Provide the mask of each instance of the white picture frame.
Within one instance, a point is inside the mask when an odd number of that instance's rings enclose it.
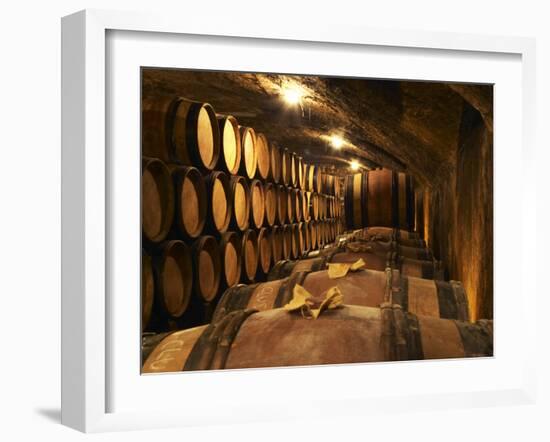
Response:
[[[387,31],[339,26],[325,27],[311,25],[296,29],[277,24],[213,20],[209,17],[198,17],[183,24],[177,17],[93,10],[87,10],[62,18],[62,398],[62,423],[85,432],[195,425],[293,418],[305,412],[310,417],[334,415],[336,402],[339,415],[359,415],[382,411],[395,412],[413,408],[430,409],[533,403],[536,391],[535,321],[527,319],[527,309],[537,303],[534,278],[528,278],[528,256],[535,256],[535,176],[531,172],[534,147],[535,67],[535,45],[533,39],[412,31]],[[117,73],[108,68],[126,53],[109,40],[109,35],[130,36],[122,45],[143,44],[150,39],[161,45],[180,44],[187,38],[200,45],[203,39],[213,38],[221,45],[248,43],[253,46],[265,43],[277,48],[322,47],[337,56],[339,51],[373,49],[383,55],[385,51],[401,51],[401,56],[417,50],[435,59],[433,67],[437,71],[437,57],[468,55],[482,63],[485,58],[511,57],[512,83],[520,77],[520,90],[511,93],[521,109],[510,109],[495,101],[495,205],[506,184],[498,172],[499,157],[506,157],[504,134],[508,123],[521,116],[512,135],[521,156],[523,186],[516,190],[522,209],[507,224],[518,229],[517,243],[512,251],[521,257],[520,275],[506,289],[496,273],[495,343],[502,342],[502,352],[497,346],[494,359],[466,365],[463,361],[435,361],[422,365],[408,363],[406,369],[421,379],[438,370],[447,370],[448,375],[466,370],[480,370],[488,374],[500,363],[499,370],[509,369],[509,360],[504,356],[518,347],[504,348],[513,333],[506,324],[510,317],[506,299],[499,291],[518,289],[517,307],[523,314],[515,316],[522,331],[513,345],[522,345],[522,351],[505,381],[495,375],[495,382],[486,388],[476,385],[452,392],[443,391],[435,380],[432,391],[403,393],[399,386],[386,383],[379,390],[330,389],[306,399],[307,406],[281,406],[283,398],[277,396],[278,382],[297,386],[313,373],[320,378],[346,372],[342,384],[348,386],[368,370],[370,375],[379,375],[382,370],[397,373],[405,367],[396,364],[382,364],[313,368],[237,371],[185,374],[189,395],[196,400],[194,408],[152,407],[132,410],[119,404],[135,401],[128,388],[118,395],[115,404],[111,396],[121,378],[117,371],[121,353],[113,350],[118,332],[116,314],[125,300],[111,297],[120,280],[113,271],[120,248],[112,247],[118,238],[116,193],[127,191],[118,186],[122,159],[108,147],[118,142],[116,131],[108,131],[108,123],[118,115],[108,105]],[[231,392],[230,384],[239,389],[245,385],[264,386],[273,399],[269,404],[257,402],[253,395],[242,394],[229,401],[215,397],[202,404],[197,392],[206,385]],[[162,392],[178,377],[163,376],[141,377],[145,392],[157,387]],[[496,259],[504,275],[508,272],[505,263]],[[498,231],[495,240],[495,256],[499,257]],[[216,413],[206,414],[207,406],[217,408]],[[125,164],[137,164],[130,155]],[[500,220],[497,209],[495,213],[496,229]],[[128,213],[135,213],[135,205],[128,208]],[[261,70],[251,62],[250,69]],[[136,278],[133,288],[140,287]]]

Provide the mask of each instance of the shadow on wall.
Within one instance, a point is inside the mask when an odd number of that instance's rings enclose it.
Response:
[[[488,127],[477,110],[465,102],[463,111],[457,148],[455,165],[441,181],[429,189],[425,194],[424,212],[427,217],[425,227],[425,235],[437,257],[445,261],[450,279],[462,281],[469,299],[471,321],[483,318],[493,319],[493,138],[492,127]]]

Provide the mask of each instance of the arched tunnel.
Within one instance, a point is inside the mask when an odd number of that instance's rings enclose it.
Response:
[[[244,181],[250,194],[250,222],[245,230],[239,228],[238,219],[229,221],[228,227],[207,236],[181,232],[183,221],[195,225],[198,218],[205,218],[203,232],[216,231],[218,213],[226,203],[216,198],[223,189],[233,192],[233,211],[239,199],[237,175],[246,175],[247,163],[234,174],[225,169],[226,184],[217,170],[223,168],[197,166],[190,139],[200,142],[205,133],[201,124],[204,109],[180,103],[208,103],[218,118],[219,139],[208,146],[227,143],[221,116],[231,116],[240,129],[241,161],[245,162],[246,134],[241,128],[253,128],[256,138],[263,133],[264,145],[286,151],[296,159],[296,176],[303,174],[305,183],[310,165],[320,168],[331,188],[321,200],[327,206],[327,229],[339,226],[325,236],[324,250],[362,236],[362,247],[371,253],[375,246],[367,245],[377,237],[363,234],[373,225],[353,225],[349,220],[352,215],[345,187],[349,183],[351,196],[355,191],[351,177],[360,173],[371,176],[371,193],[377,170],[391,170],[394,178],[390,186],[400,186],[400,177],[407,177],[409,226],[392,226],[388,241],[394,243],[407,236],[406,230],[430,252],[430,259],[440,264],[444,282],[428,282],[439,290],[439,308],[442,313],[444,284],[459,280],[468,308],[467,317],[459,318],[469,325],[484,321],[480,337],[458,326],[463,352],[474,340],[476,345],[487,335],[487,322],[491,324],[490,350],[473,352],[477,355],[492,355],[493,283],[493,85],[396,80],[142,68],[142,151],[145,165],[152,165],[151,158],[160,159],[179,184],[193,176],[187,165],[197,168],[196,180],[202,179],[208,203],[205,208],[189,189],[174,192],[166,204],[183,213],[179,231],[175,221],[170,222],[161,243],[145,233],[142,242],[147,260],[142,273],[142,303],[151,305],[143,328],[144,338],[143,354],[151,359],[168,336],[210,325],[221,318],[219,301],[224,291],[239,289],[257,309],[266,293],[246,289],[269,280],[268,276],[233,280],[240,285],[220,284],[217,292],[201,300],[196,295],[197,287],[207,287],[209,274],[224,273],[230,251],[217,262],[199,260],[214,247],[227,247],[239,243],[234,253],[246,257],[249,238],[254,237],[260,248],[267,220],[253,228],[258,204],[254,191],[260,185],[265,195],[265,212],[268,219],[267,194],[274,184],[273,180],[254,174]],[[159,290],[184,292],[186,277],[195,284],[186,295],[175,295],[175,299],[186,299],[184,311],[202,311],[202,321],[179,311],[170,318],[161,312],[169,309],[171,301],[159,301]],[[233,310],[233,322],[243,323],[237,337],[241,349],[251,342],[244,335],[248,329],[259,339],[264,334],[258,314],[243,313],[241,320]],[[327,284],[324,303],[319,307],[304,301],[297,309],[303,313],[330,317],[323,310],[339,303],[341,293],[334,295]],[[392,361],[400,351],[395,337],[403,323],[395,313],[390,326],[381,319],[382,330],[391,330],[393,350],[385,352]],[[264,347],[260,366],[291,365],[298,359],[275,359]],[[189,357],[184,366],[191,370],[207,351],[194,348],[181,350]],[[294,202],[290,196],[295,191],[299,207],[301,193],[309,193],[308,185],[301,186],[297,177],[296,186],[288,185],[288,211]],[[274,247],[285,248],[283,223],[275,221],[283,233],[276,240],[273,226],[266,228]],[[151,194],[151,179],[142,168],[142,208]],[[298,210],[293,224],[306,226],[306,214],[314,204],[308,197],[303,202],[301,219]],[[188,259],[181,250],[168,256],[166,242],[181,241],[190,252]],[[142,213],[143,221],[152,226],[164,223],[165,217]],[[264,321],[276,330],[283,327],[283,321],[264,313]],[[309,336],[321,321],[308,320],[300,333]],[[427,358],[433,346],[422,335],[420,354]],[[178,142],[191,152],[187,161],[178,162]],[[413,325],[408,318],[406,340],[410,360]],[[408,283],[409,310],[418,289],[410,279]],[[169,153],[156,155],[158,144],[169,145]],[[379,270],[379,279],[388,278],[387,261]],[[178,284],[167,289],[171,276],[179,271]],[[315,251],[310,247],[308,258],[324,255],[322,247]],[[437,335],[447,338],[452,331],[445,325]],[[237,355],[223,362],[236,367]],[[178,129],[180,109],[184,107],[186,112]],[[268,269],[277,265],[270,252]],[[234,230],[239,236],[236,242],[227,233]],[[145,364],[151,372],[158,359]],[[346,339],[354,340],[349,331],[342,329]],[[333,270],[353,273],[353,267]],[[146,300],[143,294],[149,287],[152,293]],[[406,248],[411,244],[403,240],[398,247]],[[295,287],[292,302],[300,299]],[[242,349],[241,360],[251,356]],[[175,104],[174,97],[183,97],[184,101]],[[398,293],[404,285],[389,290]],[[211,247],[205,238],[214,238]],[[303,326],[293,322],[291,328]],[[304,241],[312,240],[306,233]]]

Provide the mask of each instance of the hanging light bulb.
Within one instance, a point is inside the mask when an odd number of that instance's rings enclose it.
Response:
[[[332,135],[331,138],[331,142],[332,146],[336,149],[341,149],[345,143],[344,139],[337,135]]]

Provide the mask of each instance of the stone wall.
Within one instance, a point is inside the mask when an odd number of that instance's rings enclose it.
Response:
[[[424,194],[425,235],[436,256],[445,262],[450,279],[462,281],[469,298],[471,319],[493,318],[493,143],[492,128],[487,126],[480,113],[465,102],[461,123],[455,158],[435,182],[426,187]]]

